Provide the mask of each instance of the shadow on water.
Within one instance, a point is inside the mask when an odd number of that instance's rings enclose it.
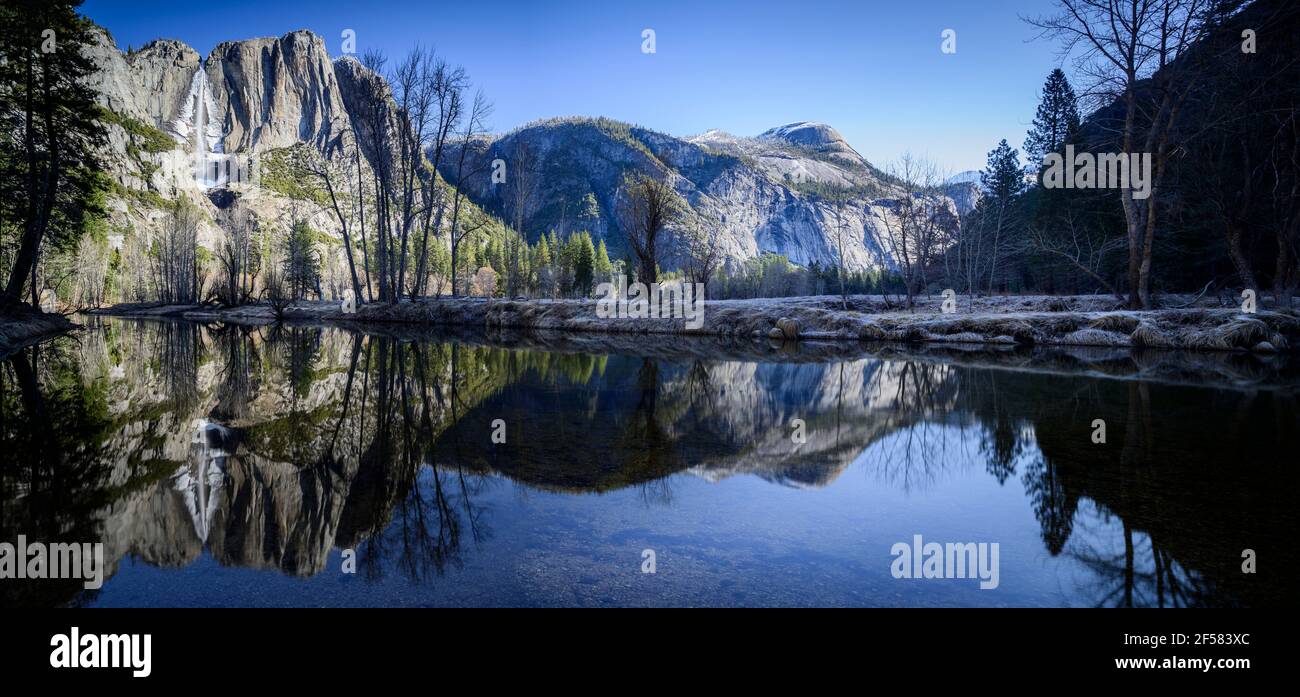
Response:
[[[1300,563],[1295,554],[1297,476],[1283,454],[1296,452],[1300,432],[1295,389],[1182,385],[1144,379],[1112,379],[1078,371],[1017,369],[1005,354],[983,365],[966,353],[823,355],[660,347],[642,337],[625,353],[502,348],[481,337],[434,341],[305,326],[255,327],[109,320],[93,322],[87,331],[15,353],[0,370],[0,540],[103,541],[110,576],[129,558],[169,569],[187,566],[206,554],[222,565],[310,577],[324,570],[334,549],[355,549],[360,576],[374,582],[396,573],[418,585],[448,574],[493,538],[494,489],[505,486],[568,497],[628,490],[671,517],[684,476],[718,483],[742,475],[797,489],[829,489],[850,469],[864,471],[874,485],[924,498],[935,483],[954,476],[954,448],[970,455],[1001,488],[1018,488],[1038,525],[1043,552],[1063,563],[1062,603],[1110,606],[1287,605]],[[0,583],[5,606],[94,602],[78,581],[5,581]],[[1268,572],[1242,574],[1241,554],[1253,548]],[[1093,420],[1107,422],[1107,444],[1092,443]]]

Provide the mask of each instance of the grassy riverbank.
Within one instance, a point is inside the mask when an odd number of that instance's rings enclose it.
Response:
[[[449,298],[361,306],[355,314],[343,314],[334,302],[297,302],[282,314],[285,319],[364,323],[387,323],[543,331],[618,334],[692,334],[708,336],[962,344],[1074,346],[1222,351],[1288,352],[1300,347],[1300,313],[1293,309],[1268,310],[1246,315],[1238,307],[1210,299],[1166,298],[1167,309],[1132,311],[1117,309],[1115,299],[1103,296],[1024,296],[959,299],[955,313],[943,314],[939,298],[922,298],[911,312],[880,296],[852,296],[845,303],[836,296],[712,301],[705,303],[702,325],[692,329],[684,319],[601,318],[595,300],[513,300],[474,298]],[[228,309],[191,306],[129,305],[106,309],[103,313],[127,316],[176,317],[195,320],[260,323],[274,321],[277,316],[268,305],[252,305]]]

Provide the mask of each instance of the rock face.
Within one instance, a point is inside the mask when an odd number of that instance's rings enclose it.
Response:
[[[341,99],[333,63],[321,37],[308,31],[295,31],[278,38],[263,38],[223,43],[214,48],[205,64],[224,135],[224,146],[227,152],[255,151],[289,146],[302,141],[323,149],[349,125],[349,117]]]
[[[699,224],[716,231],[731,269],[765,252],[783,254],[796,264],[839,263],[842,231],[844,262],[849,268],[876,268],[893,265],[878,243],[892,200],[903,194],[827,125],[805,122],[775,128],[755,138],[740,138],[716,130],[688,140],[605,119],[567,118],[534,123],[479,145],[471,155],[478,160],[472,171],[490,172],[489,160],[500,159],[529,174],[533,184],[524,214],[523,234],[532,239],[553,229],[561,234],[586,229],[618,251],[626,246],[616,213],[622,174],[634,170],[667,178],[691,209],[682,225]],[[510,184],[493,184],[486,175],[464,181],[462,186],[471,199],[513,222],[516,218]],[[455,157],[443,159],[442,174],[455,184]],[[838,208],[824,195],[834,191],[846,197]]]
[[[195,50],[177,41],[157,40],[129,53],[121,52],[106,33],[96,32],[97,43],[87,51],[101,69],[90,77],[90,84],[99,92],[101,105],[119,114],[130,117],[164,131],[178,114],[189,91],[192,78],[200,63],[200,56]]]
[[[168,198],[187,188],[184,178],[194,179],[195,190],[226,184],[225,159],[249,169],[256,154],[302,142],[326,150],[351,124],[335,74],[335,67],[321,38],[305,30],[278,37],[220,43],[204,61],[194,49],[173,40],[158,40],[134,51],[120,52],[106,32],[97,32],[97,42],[87,51],[100,68],[88,81],[98,91],[100,104],[117,115],[159,130],[175,139],[174,152],[149,152],[149,167],[138,167],[127,161],[128,137],[123,128],[110,128],[110,165],[122,183],[136,189],[153,189]],[[219,166],[220,177],[204,171]],[[196,162],[197,157],[208,157],[209,162]]]
[[[715,234],[732,269],[763,253],[780,253],[798,265],[842,263],[856,269],[894,266],[878,242],[901,190],[850,146],[834,128],[815,122],[789,123],[748,139],[713,130],[694,138],[679,138],[605,119],[571,118],[538,122],[475,144],[470,170],[483,173],[458,183],[454,154],[443,157],[442,174],[477,203],[513,222],[516,217],[509,185],[492,184],[490,160],[504,159],[515,172],[531,172],[534,184],[523,209],[522,232],[532,240],[552,229],[562,234],[584,229],[605,240],[615,255],[627,247],[617,216],[623,174],[637,170],[668,179],[691,210],[669,237],[669,247],[687,225],[699,225]],[[350,56],[331,61],[322,38],[306,30],[281,36],[220,43],[203,61],[196,51],[176,41],[160,40],[123,54],[105,32],[91,51],[101,70],[91,79],[107,109],[170,135],[177,145],[169,150],[144,152],[120,124],[110,129],[110,169],[127,189],[196,199],[218,218],[214,200],[252,200],[263,194],[255,184],[259,154],[303,142],[328,152],[350,128],[364,133],[378,123],[393,125],[397,113],[363,114],[360,94],[388,88],[383,81]],[[134,220],[114,224],[151,224],[156,215],[146,210]],[[221,232],[214,227],[200,236],[207,247]],[[228,189],[239,195],[209,198],[208,194]]]
[[[980,172],[966,171],[949,178],[945,183],[945,192],[953,201],[959,213],[964,216],[978,205],[983,195],[980,185]]]
[[[259,220],[278,219],[290,204],[283,196],[256,184],[261,153],[303,142],[325,150],[351,125],[331,60],[320,36],[301,30],[281,37],[221,43],[204,60],[197,51],[175,40],[157,40],[135,50],[120,51],[106,31],[100,31],[86,52],[99,68],[87,81],[97,91],[99,104],[114,114],[107,126],[107,147],[101,160],[119,187],[109,205],[109,224],[116,230],[154,231],[165,221],[167,202],[184,196],[209,213],[200,221],[199,244],[217,250],[223,237],[222,217],[231,206],[248,208]],[[331,230],[323,213],[309,211],[308,218],[322,230]]]

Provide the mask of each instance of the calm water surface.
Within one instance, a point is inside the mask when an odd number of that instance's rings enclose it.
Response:
[[[78,582],[0,580],[4,605],[166,606],[511,605],[1292,606],[1297,579],[1297,450],[1300,428],[1296,391],[1272,384],[1207,387],[1063,372],[1027,371],[901,354],[816,359],[765,349],[734,359],[726,350],[591,352],[501,349],[483,341],[409,340],[316,327],[205,327],[189,323],[92,320],[86,330],[10,356],[0,371],[0,540],[103,542],[110,576],[99,591],[83,591]],[[997,542],[1000,585],[987,591],[972,579],[906,580],[891,575],[892,547],[919,534],[928,542]],[[1092,443],[1094,419],[1107,421],[1107,443]],[[1241,572],[1245,549],[1256,552],[1258,573]],[[343,573],[344,550],[355,550],[356,574]],[[655,574],[643,573],[643,551],[654,551]]]

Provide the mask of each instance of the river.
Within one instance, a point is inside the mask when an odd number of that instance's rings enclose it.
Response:
[[[557,341],[508,342],[473,336],[381,334],[317,326],[260,327],[88,318],[86,328],[7,357],[0,372],[0,540],[102,543],[106,573],[102,588],[86,589],[79,579],[0,579],[5,606],[159,606],[1294,606],[1300,430],[1294,367],[1281,358],[1221,357],[1166,368],[1180,357],[1109,355],[1097,361],[1036,362],[1011,350],[995,361],[976,351],[911,353],[897,348],[825,350],[713,343],[705,339],[631,337],[610,350]],[[970,564],[954,570],[952,556],[925,567],[931,543],[971,551]],[[1164,360],[1161,380],[1137,367]]]

